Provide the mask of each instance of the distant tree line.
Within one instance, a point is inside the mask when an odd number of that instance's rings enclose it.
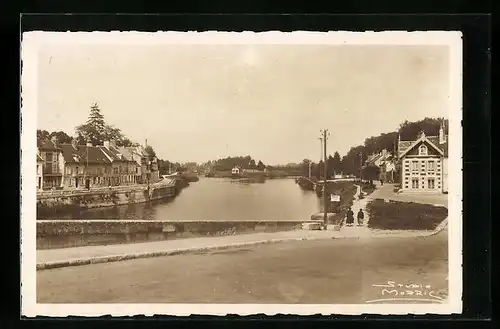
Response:
[[[342,159],[342,171],[346,174],[358,174],[362,165],[366,160],[369,155],[379,153],[385,149],[390,153],[395,156],[397,155],[398,135],[402,141],[415,140],[419,137],[419,132],[424,131],[427,136],[438,136],[440,127],[444,121],[445,134],[448,134],[448,120],[443,118],[424,118],[423,120],[412,122],[406,121],[400,124],[399,128],[395,131],[380,134],[379,136],[370,137],[365,140],[364,145],[359,145],[352,147]]]
[[[261,161],[255,161],[251,156],[247,155],[248,156],[227,157],[222,159],[212,160],[202,164],[200,167],[205,170],[222,171],[231,171],[234,167],[238,167],[242,169],[251,169],[262,170],[266,169],[266,165]]]
[[[378,179],[378,168],[373,168],[369,166],[362,168],[369,155],[379,153],[384,149],[393,155],[397,155],[398,140],[398,136],[403,140],[416,140],[419,136],[420,131],[424,131],[426,135],[433,136],[437,136],[442,123],[444,122],[445,130],[445,134],[448,134],[448,120],[441,118],[424,118],[423,120],[412,122],[406,121],[402,123],[396,131],[383,133],[378,136],[366,138],[363,145],[352,146],[345,156],[341,157],[339,152],[335,152],[333,156],[329,155],[327,161],[327,178],[331,179],[335,174],[358,175],[361,171],[364,178],[368,180],[374,180]],[[322,179],[324,176],[324,164],[322,160],[317,163],[305,158],[300,165],[300,175],[308,177],[310,171],[313,178]]]

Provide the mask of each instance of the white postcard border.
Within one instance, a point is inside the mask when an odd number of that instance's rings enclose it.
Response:
[[[263,314],[270,315],[283,314],[306,315],[320,314],[324,315],[339,314],[357,315],[362,314],[449,314],[462,312],[462,133],[461,125],[462,115],[462,33],[457,31],[377,32],[309,32],[301,31],[286,33],[276,31],[259,33],[251,32],[158,32],[154,33],[134,32],[49,32],[35,31],[22,34],[22,65],[21,79],[22,89],[21,136],[21,277],[22,315],[28,317],[41,316],[92,316],[111,315],[115,316],[152,315],[172,315],[187,316],[193,314],[216,315],[237,314],[242,315]],[[450,86],[449,119],[449,164],[449,218],[448,226],[449,240],[449,295],[446,304],[354,304],[350,305],[298,304],[95,304],[40,304],[36,302],[36,192],[34,188],[36,184],[36,132],[37,126],[38,48],[43,44],[67,44],[71,43],[114,44],[167,44],[327,44],[350,45],[448,45],[450,50]]]

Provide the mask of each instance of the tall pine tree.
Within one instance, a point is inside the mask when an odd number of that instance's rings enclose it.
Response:
[[[98,145],[102,144],[107,137],[106,125],[104,119],[104,117],[101,113],[101,111],[97,103],[94,103],[91,107],[89,116],[87,122],[84,124],[76,127],[77,140],[79,144],[84,144],[88,142],[92,143],[94,145]]]
[[[88,141],[94,145],[102,145],[105,140],[114,140],[118,146],[132,146],[137,145],[122,134],[120,129],[106,124],[106,123],[97,102],[91,106],[89,116],[87,122],[84,124],[76,127],[77,140],[79,144],[86,144]]]

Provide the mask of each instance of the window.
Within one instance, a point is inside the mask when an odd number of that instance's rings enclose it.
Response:
[[[113,168],[113,173],[117,174],[118,172],[118,167],[114,167],[116,168]]]
[[[46,159],[45,157],[46,162],[52,162],[53,160],[53,153],[51,152],[47,152],[46,155]]]
[[[419,155],[427,155],[428,153],[428,151],[427,146],[423,145],[422,144],[419,148]]]
[[[412,171],[418,171],[418,161],[412,161]]]
[[[436,165],[435,161],[429,161],[428,164],[428,170],[431,171],[435,171]]]
[[[428,188],[430,189],[434,189],[435,187],[435,180],[433,178],[429,178],[428,181]]]
[[[75,173],[78,174],[79,172],[79,167],[76,167]]]
[[[413,178],[412,181],[412,188],[414,189],[418,189],[418,186],[419,182],[418,178]]]

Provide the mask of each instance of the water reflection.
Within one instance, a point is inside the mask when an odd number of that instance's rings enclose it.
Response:
[[[132,219],[158,220],[179,221],[232,221],[239,220],[243,221],[292,220],[304,220],[314,213],[319,211],[321,200],[312,192],[302,190],[292,179],[283,179],[269,180],[264,183],[251,184],[245,183],[236,183],[229,179],[203,178],[184,189],[174,200],[161,200],[149,203],[137,204],[84,210],[71,214],[57,217],[63,219]]]

